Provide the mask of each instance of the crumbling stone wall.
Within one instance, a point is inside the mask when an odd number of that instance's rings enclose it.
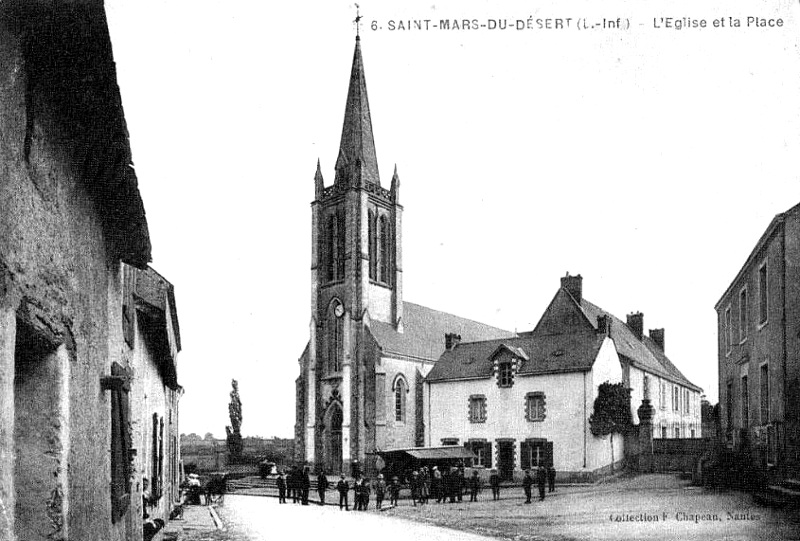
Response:
[[[33,1],[0,3],[0,407],[0,539],[35,541],[40,539],[121,540],[141,537],[141,517],[130,516],[114,525],[111,520],[109,485],[110,406],[108,393],[101,390],[100,381],[114,361],[122,363],[120,258],[142,266],[149,258],[149,242],[143,208],[132,169],[102,1],[56,2]],[[39,354],[20,330],[36,342],[48,343],[49,353]],[[15,448],[25,450],[24,461],[14,461]],[[32,377],[15,383],[15,373]],[[35,498],[28,497],[36,482]],[[28,437],[35,432],[43,435],[38,439]]]

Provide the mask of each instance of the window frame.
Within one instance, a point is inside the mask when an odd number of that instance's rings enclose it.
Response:
[[[403,375],[400,374],[396,377],[394,386],[395,402],[394,409],[395,407],[395,413],[394,417],[395,423],[405,423],[407,419],[407,403],[406,396],[408,392],[408,385]]]
[[[733,334],[732,311],[730,304],[726,306],[724,314],[724,333],[726,349],[726,355],[730,355],[732,351],[733,339]]]
[[[498,369],[498,375],[497,379],[499,387],[505,388],[512,387],[514,382],[514,378],[513,361],[510,359],[499,360],[497,365]]]
[[[749,308],[748,289],[746,285],[740,289],[739,296],[739,344],[745,343],[748,337],[749,315]]]
[[[468,418],[470,423],[484,423],[487,419],[487,410],[486,395],[470,395],[468,402]]]
[[[525,395],[525,417],[528,422],[543,422],[546,418],[547,414],[546,407],[546,396],[544,392],[540,391],[533,391],[535,392],[530,392]],[[539,407],[534,408],[537,404]]]
[[[758,328],[760,329],[768,323],[769,317],[769,274],[768,263],[765,259],[758,269],[759,308],[759,317]]]
[[[742,400],[741,403],[741,420],[742,428],[749,428],[749,379],[747,374],[741,376],[740,381],[740,392]]]
[[[759,413],[761,425],[767,425],[770,421],[770,392],[769,369],[769,364],[767,360],[759,366]]]

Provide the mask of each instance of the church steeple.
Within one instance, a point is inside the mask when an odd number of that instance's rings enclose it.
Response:
[[[348,91],[338,159],[336,165],[335,183],[339,184],[363,186],[367,183],[380,184],[376,154],[360,44],[360,37],[357,35]]]

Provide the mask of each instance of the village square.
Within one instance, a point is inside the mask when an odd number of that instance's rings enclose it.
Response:
[[[758,87],[741,90],[753,112],[746,130],[698,120],[674,133],[664,128],[688,102],[724,103],[717,89],[756,76],[735,64],[696,69],[699,82],[691,91],[663,76],[697,51],[692,36],[666,53],[658,33],[643,47],[624,36],[663,28],[592,12],[598,23],[559,12],[516,30],[563,32],[496,38],[498,16],[470,3],[459,20],[420,3],[416,13],[363,12],[359,4],[322,7],[306,28],[265,30],[259,21],[307,15],[303,7],[259,8],[252,4],[139,7],[125,1],[36,2],[0,4],[0,444],[0,539],[11,541],[253,541],[283,536],[365,539],[515,540],[800,539],[800,193],[796,188],[797,116],[786,118],[800,64],[788,51],[800,44],[797,9],[746,15],[758,22],[724,38],[726,45],[757,44]],[[537,53],[526,74],[500,39]],[[761,67],[778,50],[787,68]],[[707,174],[737,180],[703,188]],[[748,153],[721,146],[745,136]],[[566,33],[583,28],[597,31],[566,42]],[[765,116],[774,119],[775,131],[754,129]],[[751,177],[776,162],[770,180]],[[687,32],[710,29],[685,17]],[[678,163],[691,158],[704,176]],[[142,54],[153,66],[132,66]],[[723,174],[717,156],[731,157]],[[340,30],[330,17],[345,14]],[[708,157],[695,146],[709,141]]]

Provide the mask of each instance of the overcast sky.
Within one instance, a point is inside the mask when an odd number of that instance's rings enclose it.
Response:
[[[396,163],[402,183],[404,299],[511,330],[531,330],[568,272],[584,276],[584,297],[623,319],[632,311],[643,311],[645,329],[665,327],[666,353],[684,374],[717,401],[717,333],[714,307],[774,215],[800,202],[800,11],[798,2],[603,2],[601,11],[596,2],[381,1],[361,3],[363,56],[381,178],[387,188]],[[179,379],[186,391],[181,403],[181,432],[225,434],[231,378],[240,381],[244,435],[293,437],[298,359],[308,339],[313,178],[318,157],[327,185],[333,180],[354,43],[355,4],[331,1],[294,1],[276,5],[254,0],[107,0],[108,19],[133,154],[153,243],[153,267],[175,284],[183,348],[179,356]],[[571,18],[569,29],[515,29],[529,19]],[[708,28],[666,29],[665,17],[705,19]],[[475,21],[488,27],[471,30],[433,28],[441,19]],[[579,30],[577,24],[619,19],[626,30]],[[747,28],[747,17],[783,18],[783,27]],[[411,20],[431,20],[429,30],[389,30]],[[726,16],[726,28],[713,28],[713,19]],[[742,28],[728,28],[729,17],[741,18]],[[488,29],[504,19],[513,30]]]

